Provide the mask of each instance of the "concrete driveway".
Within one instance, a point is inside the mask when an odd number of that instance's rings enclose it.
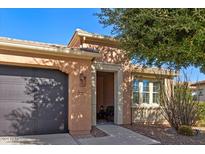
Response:
[[[103,131],[108,134],[108,136],[102,137],[93,137],[91,136],[87,138],[83,138],[77,139],[73,138],[71,135],[67,134],[56,134],[38,135],[28,136],[8,137],[0,137],[0,144],[27,144],[48,145],[74,145],[78,144],[83,145],[146,145],[153,144],[157,144],[161,143],[148,137],[144,136],[125,128],[115,125],[98,125],[97,128],[102,130]]]
[[[14,145],[29,144],[46,145],[75,145],[77,144],[73,138],[68,133],[66,134],[56,134],[38,135],[33,135],[13,137],[9,136],[10,137],[0,137],[0,145],[3,144],[10,144]]]

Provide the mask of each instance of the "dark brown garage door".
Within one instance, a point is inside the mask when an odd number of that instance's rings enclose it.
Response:
[[[43,69],[29,68],[20,67],[6,66],[0,65],[0,136],[13,135],[23,135],[55,133],[62,133],[68,131],[68,121],[67,116],[68,106],[67,108],[68,100],[68,76],[60,71],[54,70]]]

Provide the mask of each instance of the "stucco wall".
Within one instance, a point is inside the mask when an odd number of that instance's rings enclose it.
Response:
[[[133,123],[138,123],[155,124],[161,124],[166,123],[166,121],[162,113],[162,110],[158,107],[154,108],[156,107],[135,107],[137,108],[132,108],[132,119]]]
[[[123,103],[124,103],[123,106],[123,123],[126,124],[130,124],[131,122],[131,111],[132,95],[132,75],[130,71],[124,67],[123,72],[123,98],[124,98]]]
[[[42,56],[29,57],[25,56],[16,56],[12,55],[0,54],[0,64],[13,65],[27,67],[35,67],[46,68],[57,69],[63,72],[68,74],[69,80],[68,87],[69,85],[69,91],[68,95],[69,99],[68,112],[68,125],[70,133],[76,134],[74,133],[89,133],[89,132],[91,128],[91,61],[89,60],[70,58],[66,58],[62,59],[54,57]],[[79,77],[81,73],[86,77],[86,85],[83,87],[80,86],[80,77]]]
[[[153,106],[145,107],[141,107],[135,108],[137,107],[132,108],[132,83],[133,79],[131,65],[122,50],[116,48],[103,46],[99,45],[88,44],[84,43],[83,46],[89,48],[96,49],[100,52],[101,56],[101,57],[95,59],[96,62],[99,62],[113,64],[119,64],[122,66],[123,78],[123,86],[121,87],[123,92],[123,124],[130,124],[132,120],[133,123],[139,122],[148,123],[162,123],[166,122],[160,110],[160,108],[152,107]],[[155,73],[147,71],[149,72],[146,72],[151,74],[145,75],[142,73],[135,73],[138,74],[143,80],[143,76],[144,78],[153,79],[151,80],[156,79]],[[171,81],[170,79],[166,79],[166,81]]]
[[[132,108],[132,80],[133,82],[132,73],[133,69],[128,59],[122,50],[112,47],[101,45],[99,44],[101,43],[93,43],[85,42],[81,44],[84,48],[88,48],[92,49],[97,50],[100,52],[101,56],[97,58],[95,58],[94,62],[102,63],[115,64],[120,64],[122,68],[123,78],[122,88],[123,94],[123,124],[130,124],[132,120],[132,122],[148,122],[152,123],[155,122],[160,123],[164,123],[164,119],[159,108],[148,107],[146,108]],[[150,69],[146,69],[141,71],[136,72],[136,74],[140,76],[143,80],[144,76],[146,78],[155,78],[155,73],[161,74],[160,73],[161,69],[160,71],[154,72],[154,70]]]
[[[130,124],[131,122],[131,103],[132,85],[132,78],[130,66],[129,62],[128,62],[126,57],[122,50],[113,47],[109,47],[98,45],[88,44],[84,43],[83,46],[83,47],[95,49],[99,51],[101,55],[101,56],[95,59],[96,62],[99,62],[113,64],[119,64],[122,66],[123,78],[123,84],[122,88],[123,92],[123,124]]]
[[[99,45],[90,44],[84,43],[83,46],[85,48],[90,48],[96,50],[98,50],[101,56],[97,58],[95,58],[95,61],[100,62],[114,64],[122,64],[122,62],[124,62],[126,58],[122,51],[122,50],[112,47],[105,46]]]

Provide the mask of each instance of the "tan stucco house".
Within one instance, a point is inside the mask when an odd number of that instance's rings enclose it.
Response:
[[[163,122],[162,116],[157,99],[159,91],[159,78],[166,82],[170,82],[176,74],[166,70],[155,68],[143,68],[138,65],[132,64],[126,57],[123,51],[118,48],[118,42],[112,38],[91,33],[77,29],[67,46],[22,40],[0,37],[0,136],[9,135],[16,135],[39,134],[68,132],[72,134],[86,134],[90,133],[91,127],[98,123],[98,115],[103,110],[111,109],[110,113],[114,112],[111,121],[115,124],[128,124],[138,122],[150,122],[152,123]]]

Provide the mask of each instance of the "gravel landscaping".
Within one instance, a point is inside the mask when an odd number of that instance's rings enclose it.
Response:
[[[151,138],[161,142],[161,144],[166,145],[205,145],[205,130],[203,129],[201,129],[199,133],[197,135],[189,137],[190,136],[185,136],[177,134],[175,131],[168,126],[162,125],[150,125],[138,124],[135,124],[131,125],[123,125],[121,126],[132,130],[133,131]]]

